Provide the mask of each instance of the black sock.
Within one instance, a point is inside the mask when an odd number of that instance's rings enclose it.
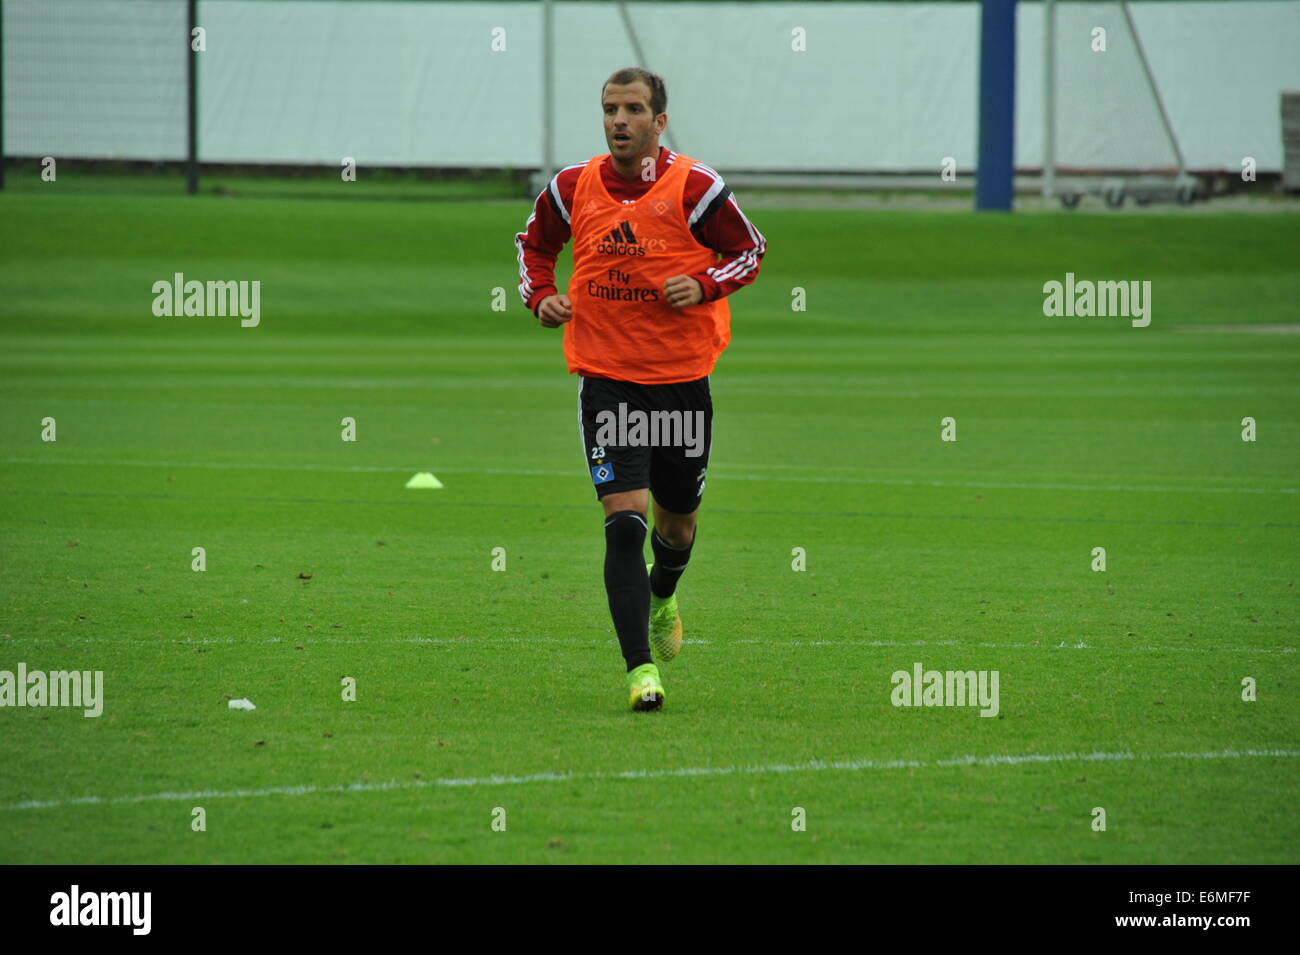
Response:
[[[655,558],[650,578],[650,588],[656,597],[663,599],[673,595],[677,584],[689,561],[694,540],[684,548],[680,549],[671,546],[661,538],[656,529],[651,535],[651,543]]]
[[[644,559],[644,544],[646,528],[645,516],[634,510],[624,510],[611,515],[605,519],[606,550],[604,574],[610,612],[628,670],[652,661],[648,635],[649,605],[649,589]]]

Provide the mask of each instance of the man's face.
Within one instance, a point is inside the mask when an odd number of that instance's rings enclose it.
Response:
[[[666,114],[653,115],[650,105],[650,91],[645,83],[637,81],[627,85],[606,84],[602,97],[604,116],[604,128],[608,146],[614,159],[626,162],[651,152],[666,122]]]

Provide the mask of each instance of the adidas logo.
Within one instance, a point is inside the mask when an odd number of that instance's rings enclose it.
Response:
[[[616,255],[644,256],[646,252],[645,248],[641,246],[636,237],[629,222],[624,220],[597,244],[596,252],[603,254]]]

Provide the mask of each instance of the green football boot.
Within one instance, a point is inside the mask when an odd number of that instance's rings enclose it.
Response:
[[[638,666],[627,674],[628,696],[629,705],[633,711],[647,711],[660,709],[665,699],[665,694],[656,664],[651,663]]]
[[[658,598],[652,591],[650,597],[649,637],[654,654],[659,660],[670,661],[678,655],[682,642],[682,626],[675,593],[667,598]],[[652,564],[647,566],[648,573],[652,568]]]

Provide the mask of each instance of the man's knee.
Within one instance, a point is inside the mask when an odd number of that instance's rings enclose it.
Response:
[[[691,545],[695,534],[696,514],[683,515],[657,510],[655,517],[655,528],[661,538],[671,547],[679,549],[685,549]]]
[[[606,517],[621,511],[636,511],[642,515],[646,514],[648,493],[646,489],[637,489],[632,491],[618,492],[607,495],[600,499]]]

